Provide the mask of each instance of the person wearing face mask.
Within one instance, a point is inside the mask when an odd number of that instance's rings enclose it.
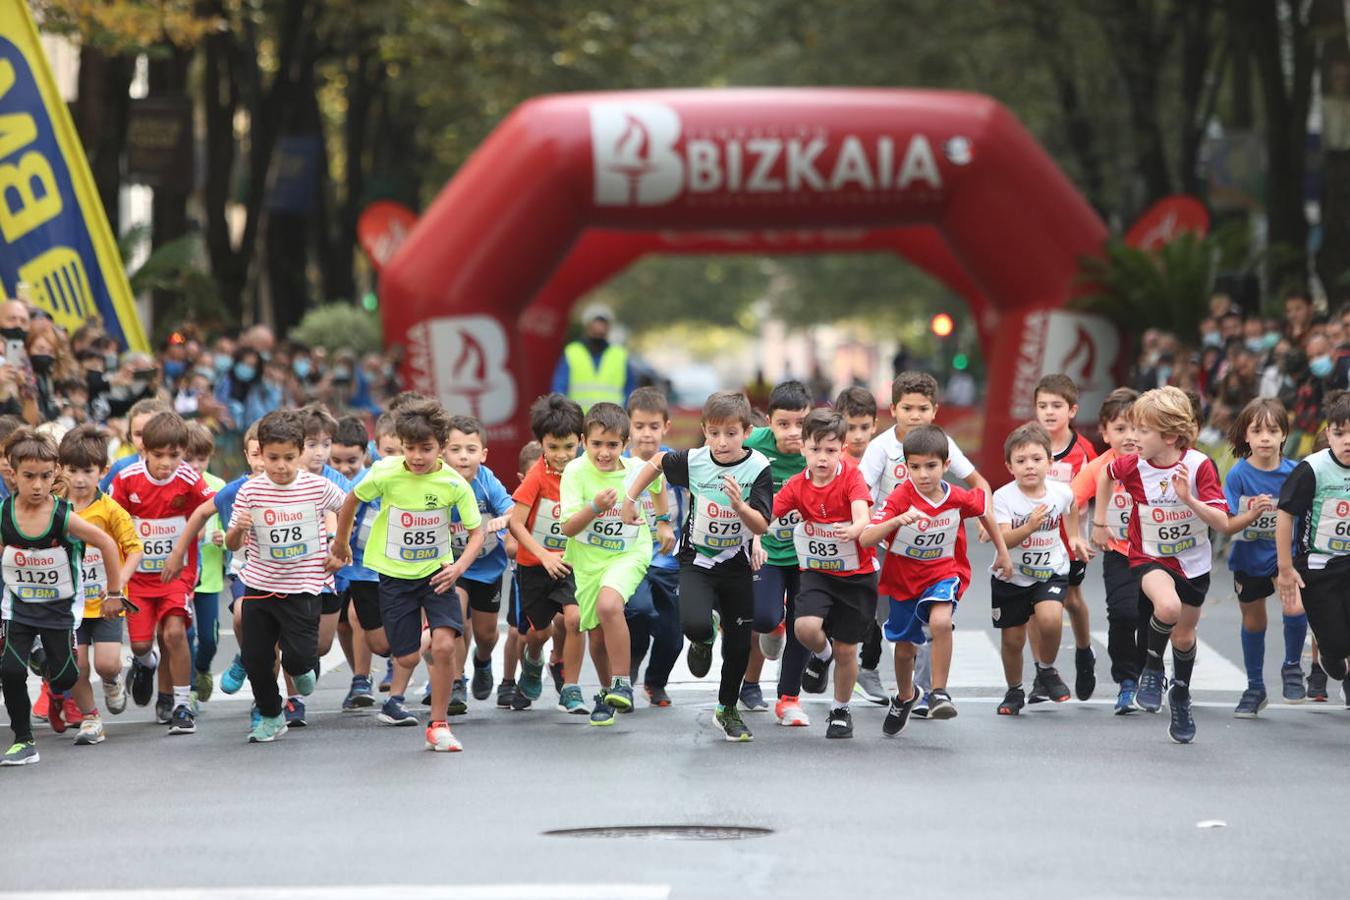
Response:
[[[50,421],[59,418],[63,404],[55,387],[58,383],[77,379],[80,373],[77,365],[69,352],[67,343],[50,319],[40,318],[30,324],[25,343],[26,352],[36,388],[37,411],[40,421]]]
[[[586,410],[597,402],[611,402],[622,406],[636,385],[634,375],[626,349],[609,342],[614,313],[606,306],[594,303],[583,315],[583,338],[567,344],[554,372],[552,391],[567,395]]]
[[[241,347],[235,351],[228,368],[216,383],[216,398],[229,412],[230,417],[237,423],[246,424],[254,420],[245,419],[245,406],[252,388],[259,382],[261,371],[261,361],[256,350]],[[216,365],[219,372],[219,351]]]

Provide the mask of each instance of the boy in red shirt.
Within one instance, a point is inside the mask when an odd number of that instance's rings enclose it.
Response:
[[[215,495],[198,473],[183,460],[188,442],[187,424],[174,412],[160,412],[146,423],[142,436],[143,458],[121,470],[112,483],[111,497],[132,516],[145,549],[142,560],[127,590],[137,609],[126,616],[133,660],[127,676],[128,690],[137,706],[148,705],[154,686],[154,674],[158,661],[153,645],[157,636],[172,678],[173,706],[168,722],[171,734],[195,733],[195,720],[189,697],[192,669],[186,633],[197,577],[198,560],[195,540],[186,549],[186,564],[177,573],[165,568],[176,542],[184,535],[189,515]]]
[[[1078,411],[1079,390],[1074,381],[1064,374],[1045,375],[1037,384],[1033,396],[1037,420],[1051,436],[1052,456],[1049,480],[1070,485],[1085,463],[1094,459],[1096,455],[1092,445],[1072,428],[1072,422]],[[1069,616],[1075,642],[1075,691],[1079,701],[1089,700],[1095,689],[1095,655],[1092,651],[1089,612],[1081,590],[1088,560],[1074,559],[1071,551],[1070,569],[1064,607]],[[1033,695],[1030,702],[1038,702]]]
[[[803,453],[806,469],[788,479],[775,497],[772,518],[777,519],[797,510],[802,520],[794,527],[793,543],[801,573],[794,632],[801,644],[823,662],[835,658],[834,700],[825,737],[852,738],[853,730],[849,702],[857,675],[857,645],[866,637],[868,625],[876,615],[876,580],[873,551],[858,542],[868,522],[871,494],[858,468],[841,462],[848,426],[843,416],[831,410],[815,409],[803,421]]]
[[[951,665],[953,614],[971,577],[963,520],[980,517],[997,551],[993,571],[1004,580],[1011,576],[1012,565],[1001,531],[992,514],[987,493],[958,488],[942,480],[949,463],[948,436],[937,426],[922,426],[907,432],[903,449],[909,478],[894,489],[862,535],[862,544],[871,547],[885,539],[889,544],[881,568],[879,591],[889,602],[889,614],[883,630],[887,639],[895,643],[897,694],[892,698],[882,728],[888,736],[901,731],[919,694],[912,682],[918,646],[931,642],[932,690],[929,696],[929,719],[953,718],[958,712],[945,688]]]

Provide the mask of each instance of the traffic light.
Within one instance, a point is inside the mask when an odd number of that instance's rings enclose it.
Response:
[[[932,317],[930,324],[930,328],[933,334],[940,338],[945,338],[951,335],[954,330],[954,322],[951,316],[946,313],[938,313]]]

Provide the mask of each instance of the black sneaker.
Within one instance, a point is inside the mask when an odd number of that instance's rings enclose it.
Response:
[[[143,707],[149,704],[155,691],[154,676],[155,668],[145,666],[133,658],[131,666],[128,668],[126,678],[128,692],[137,706]]]
[[[957,717],[957,710],[948,692],[942,689],[936,689],[931,692],[929,702],[929,718],[941,720]]]
[[[169,732],[172,735],[196,733],[195,717],[188,705],[180,705],[172,710]]]
[[[813,654],[808,661],[802,675],[802,688],[806,693],[817,694],[824,693],[828,684],[828,678],[829,660],[821,660]]]
[[[1188,688],[1184,685],[1174,684],[1168,693],[1168,703],[1170,712],[1169,737],[1175,744],[1190,744],[1196,737],[1196,728],[1191,709],[1191,700]]]
[[[467,711],[467,679],[462,677],[453,683],[451,695],[448,703],[447,714],[453,716],[465,715]]]
[[[504,679],[498,684],[496,706],[501,709],[510,709],[517,692],[515,680]]]
[[[734,704],[715,711],[715,720],[723,731],[725,740],[732,742],[747,742],[753,740],[753,736],[744,723],[735,705]]]
[[[548,667],[551,676],[555,685],[556,692],[561,695],[564,684],[564,664],[560,661],[555,663],[550,663]]]
[[[710,670],[712,661],[712,644],[691,641],[687,651],[686,662],[691,675],[696,678],[702,678],[707,675]]]
[[[1067,685],[1054,667],[1049,667],[1038,670],[1037,674],[1050,700],[1057,703],[1061,703],[1070,699],[1071,694]],[[1077,685],[1082,685],[1081,674]],[[1080,699],[1088,699],[1081,695],[1080,689]],[[1092,684],[1095,689],[1095,676]]]
[[[883,720],[883,733],[889,736],[893,736],[899,733],[905,726],[917,700],[923,694],[915,685],[912,696],[906,701],[900,701],[898,693],[891,697],[886,714]]]
[[[155,705],[155,710],[156,720],[158,724],[170,724],[174,708],[174,698],[172,694],[158,693]]]
[[[494,678],[490,658],[485,665],[480,666],[477,659],[474,659],[471,692],[474,698],[480,701],[488,699],[492,692],[494,684]]]
[[[512,700],[509,708],[514,711],[523,711],[531,708],[533,702],[529,696],[522,691],[517,690],[513,692]]]
[[[1095,666],[1096,656],[1091,646],[1084,648],[1078,648],[1075,652],[1075,666],[1076,670],[1075,693],[1080,701],[1086,701],[1090,699],[1095,690],[1096,685]],[[1064,699],[1068,699],[1067,695]]]
[[[1019,715],[1026,702],[1026,696],[1024,690],[1019,686],[1008,689],[1003,700],[997,708],[997,714],[1001,716],[1014,716]]]
[[[847,739],[853,737],[853,726],[850,709],[843,707],[837,707],[832,709],[827,720],[827,726],[826,737],[833,739]]]
[[[1327,686],[1328,682],[1327,675],[1319,663],[1313,663],[1307,678],[1307,699],[1314,702],[1326,702],[1328,698]]]
[[[1050,701],[1050,693],[1042,674],[1042,669],[1036,666],[1032,686],[1027,698],[1027,704],[1036,704]]]

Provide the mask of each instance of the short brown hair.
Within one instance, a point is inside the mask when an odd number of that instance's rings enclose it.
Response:
[[[933,376],[925,372],[913,371],[906,371],[901,373],[893,380],[891,392],[892,405],[898,404],[903,396],[909,394],[919,394],[927,398],[936,405],[939,388],[937,381]]]
[[[127,440],[131,441],[131,423],[137,417],[147,414],[151,415],[171,411],[169,404],[164,401],[154,398],[147,398],[136,401],[130,408],[126,416],[127,428]]]
[[[338,420],[333,442],[344,447],[359,447],[364,450],[368,445],[370,438],[365,423],[359,416],[349,415]]]
[[[308,436],[306,426],[309,420],[304,412],[287,409],[279,409],[268,413],[259,420],[257,437],[261,448],[271,445],[293,446],[303,453],[305,441]]]
[[[657,388],[652,386],[646,386],[635,389],[627,400],[626,409],[629,416],[638,411],[661,415],[665,421],[669,421],[669,404],[665,394]]]
[[[244,434],[244,450],[247,451],[247,446],[250,441],[258,441],[258,422],[255,421],[249,425]]]
[[[1103,402],[1099,410],[1098,419],[1099,424],[1103,426],[1122,417],[1128,417],[1132,406],[1139,396],[1138,392],[1128,387],[1118,387],[1109,393]]]
[[[405,444],[414,444],[433,439],[438,445],[443,446],[448,438],[451,418],[447,411],[437,402],[425,399],[418,399],[409,401],[398,409],[395,420],[395,432],[400,441]]]
[[[406,406],[410,404],[423,402],[430,399],[415,391],[410,390],[406,390],[399,393],[389,401],[386,407],[387,414],[394,415]]]
[[[751,426],[752,407],[745,394],[737,391],[718,391],[708,396],[702,409],[701,420],[703,424],[734,421],[740,423],[748,430]]]
[[[529,411],[531,429],[536,439],[541,441],[547,436],[562,438],[574,435],[583,439],[586,426],[585,415],[578,404],[563,394],[554,392],[537,398],[531,405]]]
[[[188,430],[186,422],[176,413],[171,411],[158,412],[147,422],[142,434],[142,444],[147,451],[178,448],[186,450],[188,443]]]
[[[477,435],[485,446],[486,444],[486,429],[480,420],[475,417],[458,415],[450,418],[449,431],[458,431],[466,435]]]
[[[207,427],[198,422],[188,423],[188,439],[186,447],[186,455],[192,457],[210,457],[214,452],[215,447],[213,435]]]
[[[843,390],[838,396],[834,404],[835,410],[845,417],[867,416],[875,419],[878,411],[875,397],[870,390],[856,385]]]
[[[1325,403],[1327,425],[1344,425],[1350,422],[1350,391],[1339,391],[1327,396]]]
[[[1040,393],[1045,393],[1062,398],[1071,406],[1077,406],[1080,394],[1078,386],[1070,377],[1062,373],[1054,373],[1043,376],[1037,383],[1033,392],[1033,403],[1037,400]]]
[[[59,459],[58,448],[52,437],[29,426],[23,426],[12,433],[4,443],[4,452],[12,468],[17,469],[22,462],[29,460],[57,463]]]
[[[1039,423],[1031,422],[1018,427],[1011,432],[1005,440],[1004,449],[1005,462],[1011,462],[1012,453],[1020,447],[1033,444],[1044,448],[1048,459],[1053,458],[1053,450],[1051,437],[1045,429]],[[905,446],[909,445],[910,439],[907,435]]]
[[[302,417],[305,439],[316,439],[322,435],[326,435],[331,439],[335,436],[337,429],[337,421],[324,406],[317,404],[310,404],[298,410]]]
[[[531,440],[522,446],[518,456],[518,473],[523,474],[527,472],[542,456],[542,446],[539,441]]]
[[[1198,431],[1193,405],[1186,393],[1173,385],[1144,392],[1137,400],[1131,410],[1132,421],[1150,428],[1164,435],[1177,436],[1178,446],[1184,449],[1189,448],[1196,438]]]
[[[374,438],[377,442],[382,438],[392,435],[396,435],[396,415],[392,412],[384,412],[376,419],[374,429]]]
[[[1252,451],[1246,436],[1247,430],[1255,424],[1266,424],[1273,425],[1287,438],[1289,431],[1289,418],[1286,409],[1279,400],[1271,398],[1256,398],[1248,403],[1235,418],[1229,429],[1229,439],[1234,449],[1235,455],[1240,458],[1250,457]],[[1281,450],[1284,444],[1281,440]]]
[[[91,468],[101,472],[108,467],[108,437],[102,429],[92,424],[78,426],[70,431],[62,438],[58,450],[59,463],[63,466],[76,469],[86,469]]]
[[[624,409],[616,404],[608,402],[601,402],[592,406],[586,415],[584,423],[584,436],[589,438],[593,430],[598,429],[602,432],[612,432],[618,434],[622,440],[627,441],[630,430],[630,420]]]
[[[949,461],[949,442],[946,433],[940,428],[934,425],[924,425],[907,432],[903,444],[903,450],[906,460],[919,456],[928,456],[935,457],[945,462]]]
[[[818,444],[822,438],[834,437],[842,442],[846,439],[848,427],[845,419],[839,412],[826,408],[815,408],[804,419],[802,425],[802,436],[803,442],[810,442]]]

